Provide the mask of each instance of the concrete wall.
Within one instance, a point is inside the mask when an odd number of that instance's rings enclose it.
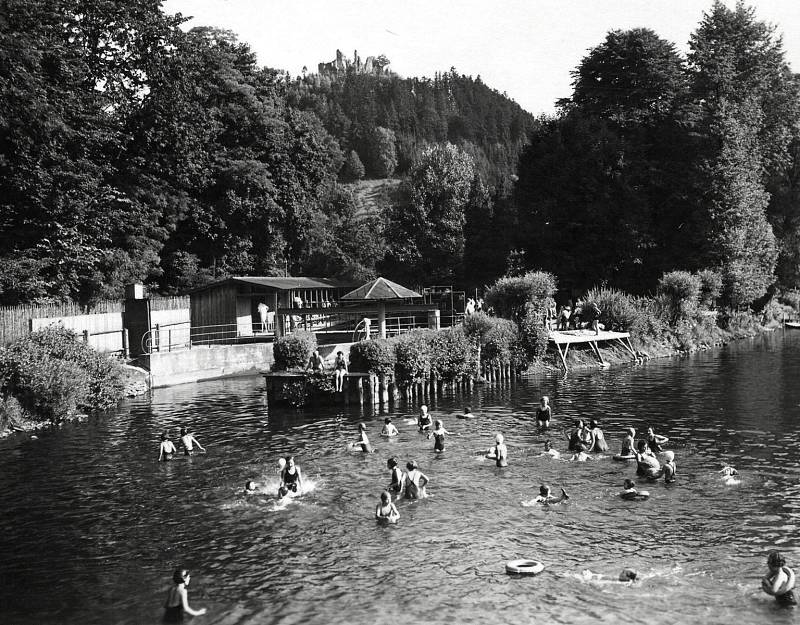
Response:
[[[190,350],[171,352],[154,353],[140,358],[141,365],[150,371],[151,388],[161,387],[226,377],[253,375],[269,369],[274,361],[272,343],[255,343],[240,345],[216,345],[209,347],[196,347]]]

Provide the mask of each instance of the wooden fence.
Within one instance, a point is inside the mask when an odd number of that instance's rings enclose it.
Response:
[[[124,310],[124,300],[105,300],[98,302],[89,309],[74,303],[62,303],[43,305],[25,305],[10,307],[0,307],[0,346],[5,346],[16,340],[25,336],[32,330],[54,323],[60,322],[80,333],[86,329],[92,334],[106,332],[110,333],[122,328],[121,314]],[[188,321],[189,296],[176,296],[174,297],[154,297],[149,300],[153,317],[159,317],[158,313],[167,314],[170,318],[176,314],[183,318],[183,314],[166,312],[185,310]],[[117,351],[110,348],[104,350],[105,346],[97,345],[103,351]]]

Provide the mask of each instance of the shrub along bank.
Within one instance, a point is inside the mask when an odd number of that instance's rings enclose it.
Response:
[[[115,406],[123,397],[124,377],[121,364],[114,358],[97,352],[80,340],[73,331],[57,326],[52,326],[32,333],[0,351],[0,432],[27,426],[31,423],[56,422],[82,414],[98,412]]]

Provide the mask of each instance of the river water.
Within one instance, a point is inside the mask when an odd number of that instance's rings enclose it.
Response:
[[[158,624],[174,567],[182,565],[191,569],[190,605],[209,608],[195,623],[238,624],[303,623],[628,623],[785,623],[795,617],[759,590],[768,549],[779,547],[799,570],[800,456],[800,332],[772,335],[683,358],[665,359],[615,369],[529,379],[513,386],[477,388],[470,396],[445,395],[428,403],[450,432],[445,452],[436,456],[431,442],[404,421],[415,415],[415,407],[399,405],[384,413],[354,406],[303,411],[268,409],[261,378],[248,378],[161,389],[125,404],[113,414],[28,437],[13,437],[0,442],[0,623]],[[635,468],[605,457],[578,464],[540,456],[544,437],[535,431],[532,414],[541,393],[551,396],[555,416],[549,437],[564,451],[563,432],[574,418],[599,418],[614,453],[618,450],[625,425],[642,432],[649,424],[668,437],[678,465],[677,484],[648,483],[649,501],[623,502],[616,494]],[[386,458],[415,459],[430,479],[428,500],[397,503],[402,517],[396,526],[381,526],[373,520],[374,505],[389,479]],[[160,431],[190,422],[208,454],[156,463]],[[275,505],[276,460],[292,452],[314,490],[286,505]],[[570,502],[548,508],[520,506],[520,501],[533,498],[541,481],[569,490]],[[498,430],[506,434],[511,466],[500,470],[476,453],[490,446]],[[541,576],[520,578],[504,574],[506,560],[532,557],[547,565]],[[347,452],[359,421],[365,421],[377,454]],[[402,432],[395,440],[381,440],[378,433],[387,413]],[[741,484],[727,486],[717,472],[728,463],[741,472]],[[640,581],[630,586],[614,581],[624,566],[638,570]],[[258,480],[263,492],[245,497],[242,487],[248,478]],[[480,416],[470,421],[455,419],[466,403]]]

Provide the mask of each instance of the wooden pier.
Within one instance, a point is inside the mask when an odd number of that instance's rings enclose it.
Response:
[[[549,341],[555,345],[558,351],[564,370],[568,370],[566,358],[570,346],[574,344],[589,344],[601,365],[606,366],[599,349],[599,343],[618,343],[635,358],[638,357],[630,342],[630,334],[626,332],[601,331],[597,333],[588,329],[581,330],[549,331]]]

